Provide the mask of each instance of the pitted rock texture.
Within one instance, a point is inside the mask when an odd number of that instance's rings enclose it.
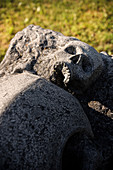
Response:
[[[21,31],[17,33],[11,42],[8,50],[5,57],[0,66],[0,75],[7,74],[21,73],[25,70],[29,71],[42,77],[53,82],[61,87],[69,89],[72,91],[76,90],[76,92],[87,89],[90,84],[101,74],[103,65],[102,58],[100,54],[92,47],[85,43],[75,38],[71,37],[67,37],[60,33],[50,30],[42,28],[38,26],[31,25]]]
[[[95,137],[95,141],[98,143],[98,147],[103,157],[103,163],[102,170],[105,168],[105,170],[112,170],[113,168],[112,161],[113,163],[113,56],[109,56],[109,55],[105,53],[101,53],[103,60],[104,64],[104,68],[102,73],[101,75],[93,85],[86,91],[82,94],[80,95],[76,95],[77,98],[81,104],[90,121]]]
[[[18,170],[22,169],[31,170],[60,170],[62,167],[62,158],[63,150],[69,138],[74,134],[79,133],[91,138],[93,137],[93,135],[90,124],[84,112],[77,99],[76,99],[70,94],[64,90],[53,84],[37,76],[27,72],[25,72],[20,74],[14,75],[5,76],[0,79],[0,108],[1,106],[0,115],[0,169],[7,170]],[[93,162],[91,157],[87,159],[91,159],[91,163]],[[86,151],[88,147],[86,144]],[[96,153],[94,150],[92,154]]]
[[[96,164],[99,162],[97,148],[100,153],[102,157],[103,161],[99,170],[112,170],[113,154],[113,120],[111,119],[113,114],[113,95],[112,97],[113,92],[112,88],[113,84],[113,62],[111,57],[105,53],[99,53],[92,47],[85,43],[84,43],[77,39],[72,37],[67,37],[60,33],[55,32],[51,30],[43,29],[38,26],[30,25],[22,31],[16,34],[12,40],[9,47],[4,59],[0,65],[0,79],[2,86],[2,92],[1,105],[2,107],[1,112],[8,116],[0,120],[5,120],[3,126],[7,124],[7,128],[5,129],[6,135],[10,128],[15,128],[15,124],[10,124],[5,123],[10,116],[7,107],[8,106],[14,110],[12,103],[10,106],[10,101],[12,102],[13,97],[16,99],[13,101],[19,101],[17,97],[19,93],[21,97],[27,93],[23,93],[24,87],[24,83],[21,84],[22,79],[20,77],[26,75],[26,71],[30,72],[35,75],[28,76],[29,78],[25,82],[25,87],[29,84],[32,89],[32,81],[35,83],[35,79],[39,78],[38,76],[42,77],[52,82],[70,92],[75,95],[75,100],[78,99],[90,121],[95,137],[92,143],[86,133],[82,133],[76,134],[70,138],[66,145],[66,152],[64,156],[63,162],[67,162],[71,160],[70,158],[73,158],[73,162],[69,165],[73,165],[74,159],[81,164],[78,159],[84,155],[87,157],[85,160],[82,157],[82,165],[85,164],[85,169],[97,170]],[[4,88],[5,83],[10,76],[14,76],[14,81],[10,80],[11,84],[15,81],[16,76],[18,76],[18,82],[20,78],[20,81],[15,87],[15,94],[11,95],[9,88]],[[9,148],[10,143],[5,142],[7,143],[2,146]],[[52,85],[52,87],[56,89],[56,85]],[[7,96],[5,89],[9,91]],[[9,103],[5,104],[5,98]],[[8,86],[13,90],[13,86]],[[79,153],[77,158],[75,153]],[[29,157],[27,155],[26,162]],[[79,170],[83,169],[79,166]],[[5,113],[4,108],[7,109]],[[12,135],[13,134],[13,130],[11,130]],[[24,151],[21,152],[25,155]],[[26,92],[29,94],[29,90]],[[25,109],[26,105],[25,103],[24,107]],[[71,170],[74,168],[71,166]],[[35,77],[32,79],[31,76]],[[42,106],[41,109],[44,111]],[[21,90],[23,92],[20,94]],[[22,104],[21,108],[24,106]],[[35,138],[32,139],[35,141]],[[31,151],[34,153],[34,150]],[[7,160],[10,162],[10,159]],[[17,88],[19,85],[19,89]],[[19,146],[21,147],[21,143]],[[20,156],[22,155],[16,154]],[[15,136],[14,139],[15,142]]]

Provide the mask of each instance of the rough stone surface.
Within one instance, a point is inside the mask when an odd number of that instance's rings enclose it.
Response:
[[[63,150],[68,140],[72,135],[77,133],[81,133],[86,136],[93,137],[93,135],[90,124],[84,112],[77,99],[76,99],[70,94],[64,90],[53,84],[37,76],[27,72],[24,73],[2,77],[0,80],[0,128],[0,169],[7,170],[11,169],[16,170],[24,169],[43,170],[59,170],[62,165],[61,165]]]
[[[44,29],[38,26],[31,25],[26,28],[20,32],[18,32],[12,40],[10,44],[9,48],[3,61],[0,67],[1,75],[6,74],[10,74],[23,72],[23,70],[31,71],[33,73],[37,74],[42,77],[53,82],[58,85],[65,88],[78,91],[84,90],[101,74],[103,64],[101,55],[92,47],[85,43],[75,38],[71,37],[67,37],[60,33],[50,30]]]
[[[98,144],[98,147],[103,157],[103,163],[102,170],[105,168],[105,170],[112,170],[113,168],[112,162],[113,162],[113,116],[113,57],[104,52],[105,53],[101,53],[103,60],[104,64],[104,68],[102,73],[101,75],[93,85],[86,91],[82,94],[80,95],[76,95],[77,98],[81,104],[90,121],[94,133],[95,139],[95,140]]]
[[[29,124],[36,118],[33,113],[31,108],[32,102],[29,101],[37,102],[32,99],[37,96],[33,93],[32,95],[34,85],[38,85],[34,89],[37,90],[37,94],[41,90],[42,94],[40,93],[48,105],[50,110],[49,114],[55,113],[54,121],[60,113],[59,111],[57,114],[55,110],[61,111],[60,109],[65,112],[66,107],[68,106],[70,110],[79,106],[77,113],[80,113],[81,107],[82,106],[90,122],[94,134],[94,138],[85,134],[87,130],[91,133],[91,128],[89,129],[90,125],[88,121],[88,128],[85,127],[86,122],[84,118],[76,115],[74,115],[77,122],[77,117],[79,128],[82,122],[86,131],[78,133],[76,130],[77,124],[73,126],[73,119],[71,124],[71,118],[62,114],[62,118],[56,127],[58,134],[61,130],[65,130],[61,133],[66,140],[60,147],[60,154],[61,152],[61,148],[65,147],[63,155],[63,170],[64,170],[69,166],[71,170],[75,169],[78,163],[78,170],[97,170],[100,161],[100,166],[98,170],[112,170],[113,168],[112,162],[113,162],[113,102],[113,61],[112,56],[109,56],[106,52],[99,53],[92,47],[85,43],[84,43],[73,37],[67,37],[59,33],[49,30],[43,29],[38,26],[30,25],[22,31],[16,34],[12,40],[4,59],[0,65],[0,78],[1,86],[0,91],[1,118],[0,122],[1,124],[0,141],[2,141],[0,145],[3,158],[5,154],[4,150],[8,150],[7,162],[14,161],[12,165],[16,166],[16,161],[19,167],[22,161],[26,167],[29,159],[29,166],[33,165],[37,167],[37,161],[31,162],[30,159],[34,154],[36,159],[40,154],[43,161],[46,160],[44,156],[47,150],[42,153],[40,151],[38,156],[35,153],[34,148],[38,148],[36,141],[38,141],[37,136],[33,129],[31,127],[34,123]],[[75,99],[69,94],[63,91],[45,80],[44,79],[48,80],[63,88],[74,95]],[[55,139],[53,134],[54,128],[48,134],[52,140],[53,145],[62,138]],[[60,124],[64,118],[69,118],[67,126],[64,126],[60,129],[57,128],[62,126]],[[22,148],[22,152],[18,152],[19,149],[14,150],[15,146],[17,146],[17,141],[16,134],[20,142],[19,148]],[[27,109],[30,104],[28,115],[28,117],[23,117],[24,109]],[[16,133],[12,133],[16,131],[19,125],[20,129],[23,135],[21,137]],[[44,139],[46,139],[44,135],[46,129],[41,131],[42,126],[38,129]],[[73,134],[71,138],[70,135],[65,136],[66,133],[71,135],[71,127],[75,128],[74,136]],[[34,134],[33,139],[26,136],[25,140],[21,140],[27,134]],[[54,170],[52,162],[48,159],[51,162],[47,163],[48,168]],[[42,91],[38,83],[41,81],[44,85],[44,92]],[[59,156],[53,153],[53,155],[49,152],[51,158],[54,163],[55,157],[52,155]],[[40,112],[44,114],[43,121],[46,113],[42,106]],[[8,120],[12,120],[12,116],[15,116],[16,124]],[[54,108],[52,111],[49,101],[53,102]],[[60,104],[60,108],[56,106],[59,101],[66,101]],[[51,94],[46,93],[46,85]],[[40,105],[40,100],[38,100],[37,104],[35,108]],[[12,84],[14,84],[14,94],[11,92],[13,88]],[[70,103],[72,101],[76,102],[74,106]],[[14,145],[10,142],[10,138],[14,141]],[[22,112],[20,112],[16,106],[20,107]],[[58,145],[55,145],[54,149],[58,149]],[[56,166],[62,165],[58,161]],[[11,138],[6,135],[4,134],[11,134]],[[9,89],[7,86],[7,79],[9,83]],[[56,92],[52,96],[52,90]],[[1,159],[1,165],[5,160]],[[55,101],[52,100],[55,94]],[[61,90],[61,95],[57,92]],[[65,96],[70,95],[65,100]],[[76,98],[80,101],[80,105],[76,99]],[[18,105],[22,101],[23,105]],[[16,113],[18,110],[18,115],[11,112]],[[30,144],[26,145],[28,140]],[[25,105],[28,100],[29,104]],[[33,116],[31,119],[31,113],[32,112]],[[50,123],[55,124],[51,120]],[[27,130],[24,126],[28,126]],[[44,78],[45,79],[39,78],[39,76]],[[29,98],[29,95],[34,96]],[[50,99],[47,98],[49,94]],[[67,105],[69,101],[70,106]],[[15,78],[18,83],[16,84]],[[21,147],[26,146],[24,149]],[[43,162],[45,166],[47,164]],[[28,72],[33,74],[26,73]],[[82,111],[84,116],[83,109]],[[35,126],[37,128],[36,123]],[[51,167],[49,167],[51,163]],[[101,160],[102,157],[102,164]]]

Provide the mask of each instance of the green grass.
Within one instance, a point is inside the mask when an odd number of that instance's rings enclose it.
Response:
[[[65,35],[75,37],[87,43],[95,48],[98,52],[102,51],[106,51],[110,54],[113,54],[113,1],[111,0],[74,0],[17,0],[6,0],[3,2],[0,0],[0,61],[2,60],[8,48],[10,41],[18,31],[22,30],[22,29],[31,24],[40,25],[41,27],[51,29],[55,31],[61,32]]]

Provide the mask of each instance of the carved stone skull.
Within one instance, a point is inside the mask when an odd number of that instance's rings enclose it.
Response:
[[[49,79],[56,84],[60,86],[64,86],[63,85],[67,87],[75,90],[80,89],[84,90],[89,87],[89,86],[101,73],[103,65],[102,59],[99,53],[92,47],[85,43],[78,40],[74,40],[69,42],[64,46],[59,49],[52,54],[48,54],[45,59],[44,54],[42,54],[42,57],[39,57],[38,61],[34,68],[38,75],[40,75],[45,78],[48,79]]]
[[[82,112],[78,109],[78,105],[70,101],[75,101],[74,96],[68,97],[68,93],[64,91],[64,99],[60,88],[52,93],[51,88],[56,89],[56,86],[50,83],[48,85],[47,80],[43,89],[38,79],[43,78],[51,81],[59,86],[79,93],[88,88],[91,83],[101,74],[103,65],[102,55],[97,52],[94,48],[83,42],[75,38],[71,37],[67,37],[60,33],[55,32],[51,30],[42,29],[41,27],[37,26],[31,25],[15,35],[15,36],[11,41],[9,48],[3,60],[0,64],[0,75],[1,83],[5,89],[0,88],[3,92],[3,100],[1,102],[5,101],[5,95],[7,99],[10,90],[12,89],[13,91],[12,95],[16,98],[14,91],[18,89],[22,85],[24,88],[19,91],[19,92],[23,91],[30,81],[35,81],[33,74],[36,74],[35,79],[36,77],[38,83],[31,87],[31,97],[27,93],[24,98],[24,93],[20,93],[22,97],[22,102],[27,102],[22,105],[17,101],[16,105],[11,104],[15,114],[9,114],[11,115],[18,116],[17,111],[20,115],[24,109],[28,107],[27,113],[31,115],[29,116],[25,114],[24,115],[17,117],[22,120],[24,126],[24,120],[30,120],[30,126],[33,119],[34,119],[33,123],[36,121],[37,112],[34,117],[31,116],[35,111],[40,113],[40,109],[41,107],[43,112],[42,115],[43,120],[38,118],[38,122],[45,126],[39,126],[39,131],[46,140],[51,144],[44,132],[48,129],[51,139],[56,142],[54,136],[58,133],[53,133],[55,127],[58,130],[62,130],[63,134],[69,132],[70,126],[72,127],[80,125],[84,122],[88,125],[83,116]],[[94,142],[88,138],[91,136],[84,135],[84,137],[81,132],[79,140],[76,141],[76,136],[72,136],[72,140],[67,143],[65,155],[74,152],[75,154],[77,150],[81,149],[84,156],[83,161],[82,160],[84,169],[95,170],[97,166],[100,161],[100,156],[92,142]],[[54,116],[62,113],[63,118],[59,117],[59,120],[56,116],[56,119],[51,118],[51,122],[45,121],[44,112],[48,120],[48,116],[47,112],[48,108],[45,110],[46,106],[50,107],[50,112]],[[5,80],[8,76],[9,78],[8,83],[11,84],[11,89],[7,86],[8,90],[7,94],[3,79]],[[10,78],[10,74],[16,74],[18,75],[13,75],[17,81],[16,82],[16,86]],[[55,126],[51,129],[47,128],[42,128],[47,125],[52,127],[50,123]],[[70,120],[71,116],[69,115],[73,114],[77,121],[74,121],[74,119]],[[58,145],[55,144],[53,148],[59,151]],[[24,71],[26,76],[30,71],[32,74],[25,78],[24,75]],[[13,123],[14,127],[16,126],[14,118],[10,123]],[[5,128],[7,134],[9,123],[6,122],[7,128]],[[59,111],[59,106],[62,108],[64,106],[63,112]],[[31,156],[34,156],[35,149],[34,148],[32,153],[31,151]],[[37,132],[36,134],[36,139],[39,139],[39,143],[42,144],[40,138],[37,138]],[[64,119],[64,110],[66,110],[66,119]],[[60,128],[59,123],[63,128],[62,124],[64,123],[64,129]],[[70,112],[66,109],[68,105],[70,108]],[[60,137],[56,139],[62,141],[63,138]],[[32,130],[34,134],[34,126],[31,126]],[[36,155],[40,156],[39,149]],[[35,142],[38,149],[40,145]],[[70,121],[69,125],[64,120]],[[43,93],[43,101],[40,97]],[[12,112],[8,111],[5,116]],[[33,161],[37,160],[40,161],[36,157]],[[54,120],[59,124],[54,124]],[[47,148],[47,156],[50,148],[48,152],[48,145]],[[59,102],[56,105],[56,99]],[[16,76],[20,76],[17,80]],[[58,111],[57,111],[56,107],[58,105]],[[25,115],[25,119],[21,118]],[[9,117],[5,117],[9,121]],[[36,93],[36,88],[39,88]],[[57,94],[60,94],[59,99]],[[33,96],[36,96],[35,101]],[[61,145],[59,145],[61,150],[62,150]],[[67,100],[66,106],[64,104]],[[45,102],[45,106],[43,107],[44,102]],[[81,157],[82,154],[77,156]],[[49,159],[52,160],[53,156]],[[32,105],[34,101],[35,105]],[[17,118],[17,120],[17,124],[19,122]],[[59,132],[59,133],[61,137],[61,132]],[[25,138],[28,135],[24,135]],[[45,161],[45,155],[43,160]],[[55,158],[55,164],[56,162],[56,156]],[[3,102],[3,107],[5,106]],[[6,140],[7,135],[5,135]],[[34,166],[34,161],[32,167]],[[43,167],[45,165],[42,163]],[[42,105],[39,103],[42,102]],[[32,139],[35,141],[35,138]],[[29,155],[27,158],[29,159]],[[37,122],[36,127],[37,129]]]
[[[88,88],[91,83],[101,74],[103,64],[102,60],[102,56],[92,47],[85,43],[75,38],[71,37],[64,36],[63,34],[50,30],[44,29],[38,26],[31,25],[21,31],[17,33],[11,42],[8,50],[5,57],[0,66],[0,75],[7,74],[21,73],[25,70],[29,71],[42,77],[53,82],[63,88],[68,88],[68,90],[80,92]]]

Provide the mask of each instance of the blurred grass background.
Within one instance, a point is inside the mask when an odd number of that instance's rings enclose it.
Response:
[[[42,26],[40,27],[51,29],[55,31],[61,32],[65,35],[75,37],[87,43],[95,48],[98,52],[102,51],[106,51],[109,55],[113,53],[113,0],[28,0],[0,0],[0,61],[2,60],[8,48],[10,41],[18,31],[22,30],[25,27],[31,24]]]

